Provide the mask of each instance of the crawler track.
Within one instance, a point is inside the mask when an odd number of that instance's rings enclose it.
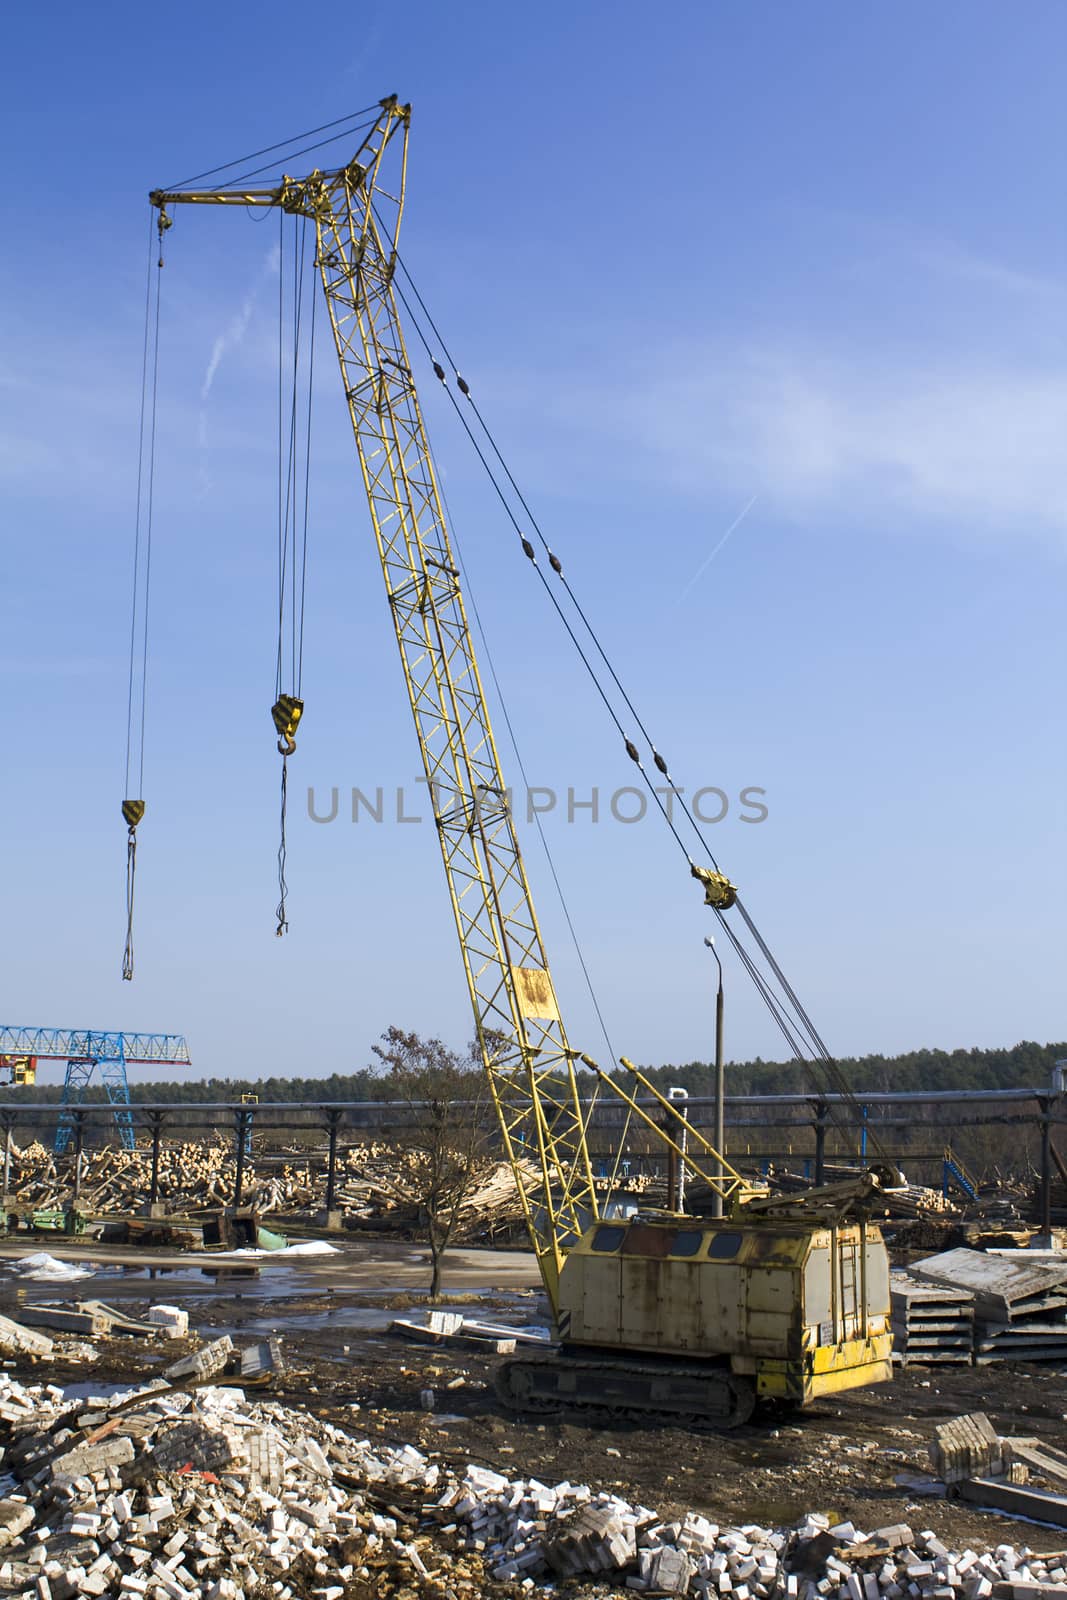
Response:
[[[756,1399],[751,1382],[711,1364],[626,1360],[582,1354],[526,1354],[503,1362],[496,1374],[496,1391],[510,1410],[530,1415],[567,1413],[588,1424],[636,1423],[729,1430],[744,1424],[752,1415]]]

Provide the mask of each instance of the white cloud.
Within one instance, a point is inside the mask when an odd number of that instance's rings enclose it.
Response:
[[[930,241],[914,245],[912,255],[917,264],[928,271],[958,283],[968,283],[1028,300],[1039,299],[1063,303],[1066,290],[1062,281],[1018,268],[974,253],[955,244],[942,241]]]
[[[869,361],[833,361],[792,350],[690,351],[596,395],[572,391],[565,402],[568,429],[582,428],[595,415],[602,447],[611,436],[617,472],[624,444],[626,472],[689,492],[756,493],[789,514],[840,520],[944,520],[983,540],[1031,538],[1067,551],[1067,370],[929,367],[872,347]]]
[[[720,507],[756,496],[779,515],[863,527],[940,529],[949,538],[994,544],[1025,540],[1067,553],[1067,363],[1060,354],[1067,325],[1067,287],[1024,261],[994,259],[962,243],[877,219],[829,216],[830,268],[812,280],[802,323],[794,284],[784,313],[768,289],[765,318],[744,331],[716,322],[714,305],[698,338],[682,343],[675,325],[658,347],[640,346],[632,329],[581,327],[583,366],[561,385],[558,373],[501,371],[497,402],[515,413],[506,424],[544,488],[556,490],[562,456],[570,494],[598,494],[605,481],[622,478],[645,489],[715,497]],[[843,295],[840,318],[834,288]]]

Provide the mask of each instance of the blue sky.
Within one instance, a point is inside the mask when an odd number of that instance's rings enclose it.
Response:
[[[9,222],[1,255],[0,480],[6,535],[3,595],[5,942],[2,1012],[10,1022],[184,1031],[205,1075],[355,1068],[390,1022],[461,1042],[469,1033],[466,992],[431,828],[307,819],[305,790],[415,788],[418,758],[336,372],[322,362],[317,386],[303,730],[291,770],[290,936],[273,938],[278,761],[272,733],[276,460],[276,233],[241,212],[181,213],[168,238],[164,281],[150,676],[135,983],[123,985],[123,758],[147,191],[395,93],[414,104],[404,256],[680,783],[723,788],[733,803],[710,839],[831,1046],[840,1054],[1062,1038],[1067,360],[1062,80],[1067,18],[1060,6],[939,5],[631,4],[367,4],[345,22],[266,4],[25,8],[8,19],[2,94]],[[689,1060],[711,1049],[707,912],[662,827],[566,819],[565,797],[545,826],[616,1048],[644,1061]],[[532,781],[604,800],[633,774],[432,381],[422,384],[432,438],[490,647]],[[605,1056],[535,833],[524,829],[531,876],[573,1040]],[[727,964],[729,1054],[778,1056],[780,1039],[740,973]],[[767,821],[745,825],[736,798],[746,785],[766,789]]]

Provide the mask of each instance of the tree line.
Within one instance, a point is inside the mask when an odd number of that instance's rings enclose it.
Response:
[[[853,1092],[909,1093],[927,1091],[1019,1089],[1048,1087],[1055,1061],[1067,1058],[1067,1042],[1041,1044],[1024,1040],[1015,1046],[1000,1049],[978,1048],[948,1050],[925,1048],[890,1056],[875,1054],[837,1059],[837,1065]],[[732,1095],[799,1093],[825,1085],[813,1083],[810,1067],[800,1062],[767,1062],[758,1057],[751,1061],[726,1063],[726,1093]],[[660,1091],[673,1084],[684,1088],[692,1095],[714,1094],[715,1065],[702,1060],[684,1064],[642,1069]]]
[[[1067,1042],[1041,1044],[1024,1040],[1010,1048],[919,1049],[892,1056],[877,1054],[839,1059],[837,1064],[853,1092],[901,1093],[925,1091],[1043,1088],[1050,1083],[1054,1062],[1067,1056]],[[256,1094],[261,1104],[298,1101],[360,1103],[394,1099],[390,1068],[380,1058],[375,1065],[317,1076],[224,1077],[168,1079],[154,1078],[130,1083],[131,1100],[135,1103],[235,1102],[243,1094]],[[809,1091],[818,1087],[805,1063],[756,1059],[726,1064],[726,1090],[729,1095],[774,1094]],[[696,1059],[687,1063],[642,1067],[642,1071],[662,1091],[676,1084],[695,1096],[714,1093],[714,1064]],[[6,1086],[0,1091],[3,1103],[58,1103],[62,1092],[62,1081],[24,1086]],[[105,1100],[103,1090],[95,1084],[84,1097],[91,1102]],[[615,1074],[623,1082],[627,1074],[620,1067]]]

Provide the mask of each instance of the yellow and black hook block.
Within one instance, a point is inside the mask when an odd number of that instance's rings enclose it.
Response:
[[[277,748],[280,753],[286,756],[296,751],[295,734],[303,713],[303,700],[283,693],[275,703],[271,713],[274,725],[279,736]]]

